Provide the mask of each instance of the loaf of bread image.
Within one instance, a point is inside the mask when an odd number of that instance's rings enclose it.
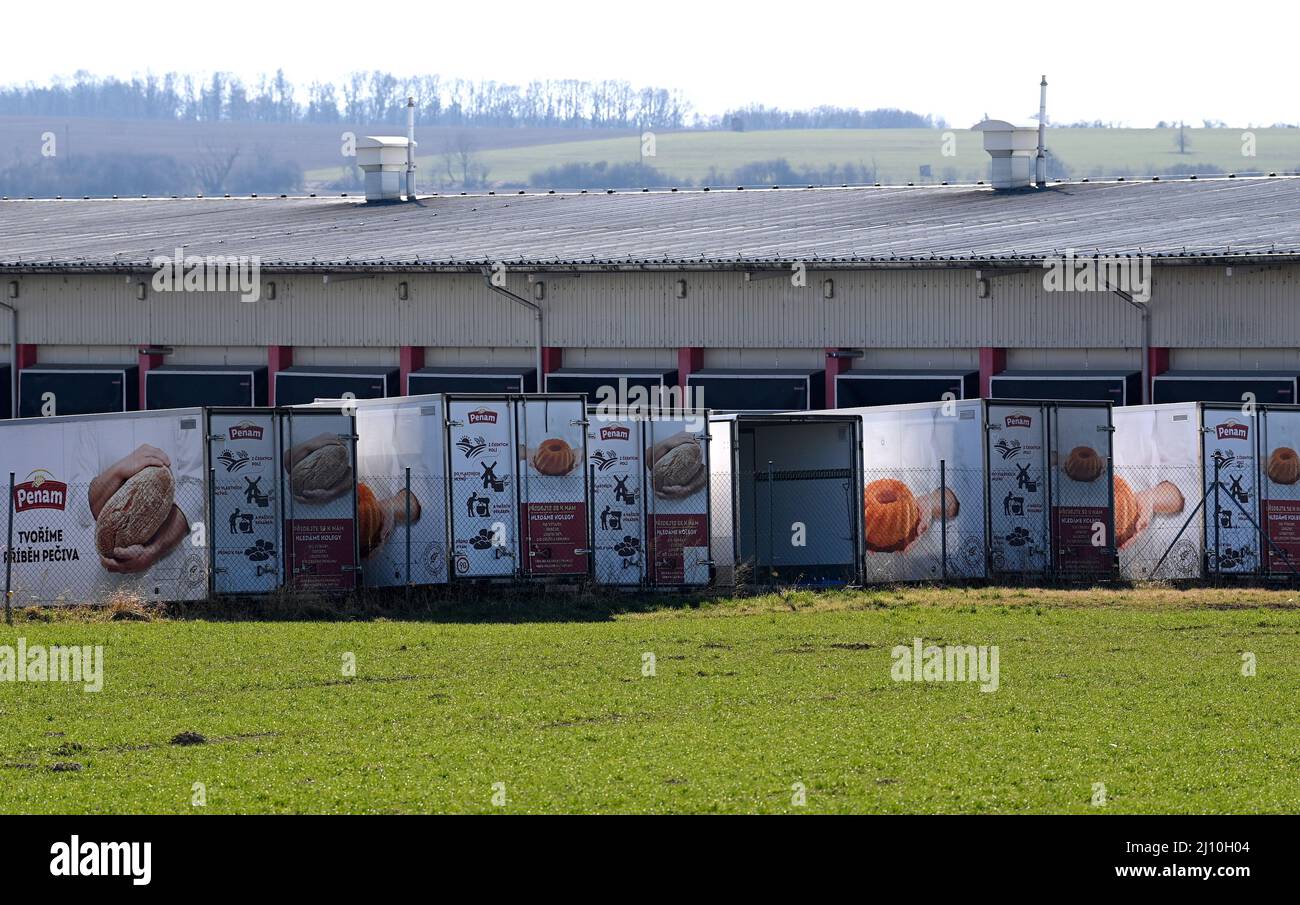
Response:
[[[707,480],[703,450],[696,438],[686,432],[679,432],[647,450],[645,461],[651,473],[651,484],[656,497],[663,499],[685,499],[703,488]]]
[[[407,523],[408,493],[402,490],[390,497],[380,500],[368,485],[361,483],[357,487],[358,530],[360,550],[362,558],[369,558],[383,546],[397,525]],[[413,493],[409,497],[410,524],[418,522],[422,513],[422,507],[417,497]]]
[[[171,512],[174,502],[174,479],[169,467],[154,465],[142,469],[126,480],[113,494],[100,510],[96,522],[95,537],[97,550],[102,557],[111,557],[115,550],[146,544],[156,535]]]
[[[326,433],[296,445],[285,452],[285,468],[289,473],[290,494],[299,503],[319,504],[331,501],[345,494],[351,488],[352,470],[349,450],[337,435]]]
[[[958,516],[960,503],[952,489],[939,490],[917,497],[903,481],[887,478],[870,482],[864,492],[864,501],[867,549],[876,552],[903,552],[915,543],[935,518]]]
[[[1114,527],[1117,545],[1121,549],[1125,549],[1140,537],[1156,515],[1175,515],[1181,513],[1185,506],[1184,496],[1177,486],[1168,481],[1162,481],[1153,487],[1135,492],[1124,478],[1116,476],[1114,480]]]
[[[1287,447],[1278,447],[1270,454],[1266,468],[1266,473],[1270,480],[1281,485],[1293,485],[1300,479],[1300,457],[1294,449]]]
[[[548,476],[562,476],[571,472],[577,463],[577,457],[572,447],[565,440],[558,438],[547,438],[537,447],[531,458],[534,469],[539,473]]]

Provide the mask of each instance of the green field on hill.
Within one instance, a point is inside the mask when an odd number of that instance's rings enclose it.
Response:
[[[885,129],[877,130],[782,130],[751,132],[680,132],[657,135],[654,155],[643,162],[678,180],[710,181],[711,173],[726,175],[749,163],[785,159],[797,172],[806,166],[823,169],[834,164],[874,168],[880,182],[901,183],[919,180],[919,166],[930,165],[933,181],[970,182],[987,177],[987,159],[979,132],[951,130],[953,156],[944,156],[945,130]],[[1185,154],[1178,151],[1176,129],[1080,129],[1049,129],[1048,147],[1069,169],[1071,178],[1118,176],[1138,177],[1179,172],[1285,172],[1300,170],[1300,129],[1253,129],[1255,157],[1242,155],[1244,129],[1187,129]],[[498,185],[530,184],[532,175],[555,166],[578,163],[639,163],[641,143],[637,136],[491,148],[476,153],[477,160],[487,168],[489,182]],[[446,172],[444,159],[436,154],[419,158],[422,185]],[[308,172],[309,182],[338,179],[338,168]]]
[[[1300,612],[1293,593],[1270,591],[919,589],[794,593],[683,606],[679,603],[546,605],[536,622],[526,606],[480,603],[473,611],[433,610],[414,617],[324,622],[147,617],[152,621],[115,621],[105,614],[37,614],[0,629],[0,645],[104,645],[104,688],[96,694],[65,684],[0,682],[0,811],[6,812],[1295,812],[1300,805]],[[970,682],[900,682],[891,677],[892,649],[919,638],[932,645],[998,646],[1000,681],[992,693]],[[1257,674],[1243,676],[1243,654],[1255,655]],[[342,674],[351,654],[356,675]]]

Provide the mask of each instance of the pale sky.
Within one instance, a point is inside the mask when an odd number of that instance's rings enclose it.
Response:
[[[1206,117],[1238,126],[1300,121],[1296,46],[1300,13],[1292,3],[1257,7],[1235,18],[1232,7],[1133,0],[1062,4],[1022,2],[908,3],[679,0],[496,0],[483,4],[241,0],[213,3],[67,1],[59,4],[12,3],[4,11],[5,50],[0,56],[0,83],[38,82],[84,69],[103,75],[227,70],[247,79],[282,67],[296,83],[341,78],[352,70],[381,68],[400,75],[422,73],[520,83],[544,78],[625,79],[633,83],[681,89],[698,112],[715,113],[754,101],[792,109],[815,106],[896,107],[943,116],[955,127],[969,126],[984,115],[1026,123],[1037,110],[1039,74],[1048,74],[1050,121],[1101,120],[1140,127],[1178,118],[1199,126]]]

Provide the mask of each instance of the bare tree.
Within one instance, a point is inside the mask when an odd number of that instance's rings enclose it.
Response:
[[[197,148],[193,167],[195,178],[206,194],[221,194],[225,186],[228,178],[240,153],[240,147],[222,148],[210,145]]]

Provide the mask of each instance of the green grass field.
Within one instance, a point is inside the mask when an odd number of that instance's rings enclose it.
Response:
[[[656,155],[644,162],[677,179],[705,180],[712,168],[725,174],[751,162],[784,158],[794,167],[851,164],[876,168],[882,182],[897,183],[918,180],[919,165],[930,164],[934,181],[969,182],[985,178],[988,159],[979,133],[952,129],[954,156],[943,156],[945,130],[885,129],[880,130],[785,130],[746,132],[668,132],[657,137]],[[1179,167],[1205,172],[1210,165],[1226,172],[1262,171],[1293,172],[1300,168],[1300,129],[1254,129],[1256,156],[1243,156],[1242,129],[1187,129],[1187,153],[1178,153],[1175,129],[1053,129],[1048,132],[1048,146],[1071,170],[1072,178],[1169,173]],[[566,163],[637,163],[640,159],[640,138],[634,135],[612,139],[590,139],[493,148],[478,152],[478,159],[488,167],[490,181],[496,184],[529,183],[531,174]],[[435,155],[419,158],[422,184],[442,173],[446,165]],[[338,167],[307,172],[309,183],[338,178]]]
[[[620,614],[594,603],[548,613],[548,621],[482,621],[453,609],[395,621],[109,621],[102,615],[67,615],[0,628],[0,643],[105,645],[105,688],[95,695],[67,685],[0,683],[0,812],[1216,812],[1295,811],[1300,805],[1300,613],[1293,594],[1267,592],[916,590],[780,595]],[[894,682],[890,649],[917,637],[934,644],[998,645],[1001,687],[983,694],[975,684]],[[1242,652],[1256,654],[1257,676],[1242,676]],[[171,744],[184,731],[204,735],[203,744]],[[1105,783],[1106,805],[1092,805],[1093,783]],[[645,653],[655,654],[657,676],[642,676]],[[195,782],[206,786],[206,806],[192,806]],[[493,804],[494,783],[505,783],[505,806]],[[793,804],[793,784],[806,787],[806,806]],[[341,675],[348,653],[355,655],[356,676]],[[501,613],[520,620],[526,610],[517,605]]]

